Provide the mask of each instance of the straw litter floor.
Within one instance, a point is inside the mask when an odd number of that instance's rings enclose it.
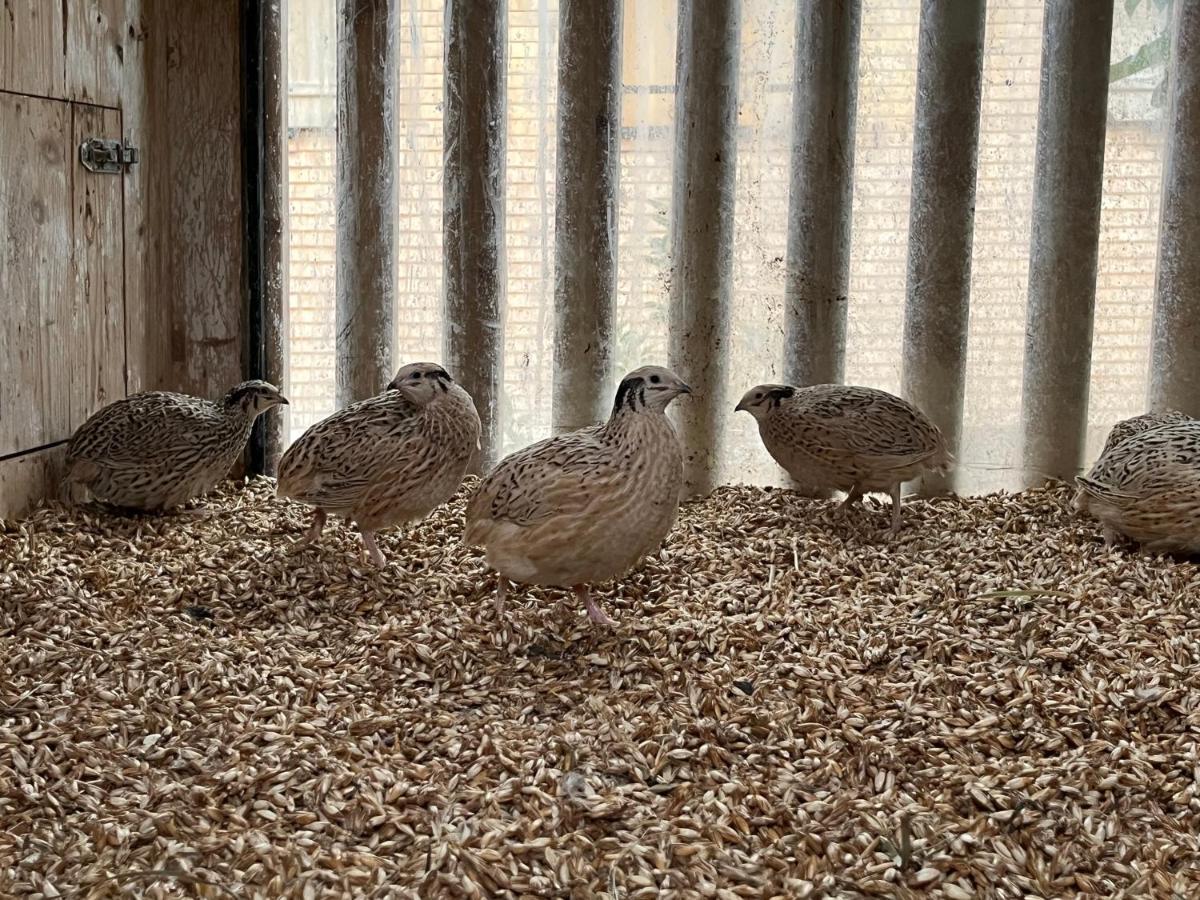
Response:
[[[481,558],[460,546],[461,501],[405,535],[385,535],[386,571],[363,570],[352,533],[333,525],[321,549],[289,554],[304,520],[263,482],[230,487],[206,503],[213,515],[132,519],[50,509],[0,528],[0,895],[31,897],[915,897],[1200,896],[1200,575],[1193,564],[1104,549],[1093,526],[1069,515],[1065,490],[909,505],[902,538],[887,541],[880,507],[841,523],[821,504],[784,492],[737,487],[686,508],[664,551],[619,588],[602,592],[616,630],[591,629],[583,613],[551,592],[520,592],[497,623]]]

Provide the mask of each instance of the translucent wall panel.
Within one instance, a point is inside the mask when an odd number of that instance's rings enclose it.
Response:
[[[334,218],[336,91],[336,5],[334,0],[288,0],[287,9],[288,112],[289,310],[291,440],[334,409],[334,354],[335,225]]]
[[[558,48],[557,43],[558,8],[556,0],[508,0],[508,31],[506,238],[507,304],[505,327],[504,390],[501,397],[501,453],[507,453],[550,434],[554,317],[556,109]]]
[[[722,420],[725,426],[724,461],[720,471],[724,481],[778,483],[781,472],[763,448],[752,416],[731,411],[741,393],[755,384],[782,380],[783,307],[788,214],[796,3],[776,0],[743,0],[739,77],[739,107],[735,203],[733,280],[734,284],[727,397],[728,415]]]
[[[1170,15],[1151,0],[1144,0],[1131,10],[1126,2],[1116,4],[1112,46],[1115,79],[1110,81],[1094,337],[1088,422],[1087,462],[1097,455],[1113,422],[1146,411],[1151,324],[1153,311],[1161,181],[1165,150],[1164,118],[1169,100],[1163,87],[1166,73],[1162,56],[1147,53],[1145,68],[1131,62],[1141,55],[1140,51],[1170,31]]]
[[[986,25],[972,273],[967,376],[960,463],[960,490],[983,490],[1014,487],[1018,485],[1021,392],[1033,185],[1041,57],[1042,0],[1015,0],[1005,4],[989,3]]]
[[[399,0],[398,88],[396,94],[397,126],[397,293],[395,358],[398,366],[417,361],[441,361],[442,351],[443,118],[444,82],[444,13],[442,0]]]
[[[963,448],[960,461],[965,491],[1015,486],[1042,25],[1042,0],[1007,0],[988,4]],[[1144,410],[1163,144],[1162,61],[1152,53],[1140,70],[1128,61],[1169,26],[1156,2],[1117,5],[1113,41],[1114,80],[1110,95],[1089,427],[1089,453],[1094,453],[1112,421]],[[506,186],[506,321],[502,439],[504,452],[549,434],[553,323],[557,44],[557,0],[509,0]],[[846,380],[899,391],[919,8],[917,0],[863,0]],[[734,398],[751,383],[780,379],[795,3],[791,0],[743,0],[734,237],[734,287],[728,393]],[[624,9],[615,372],[667,360],[667,309],[670,290],[669,233],[675,117],[676,0],[626,0]],[[294,435],[333,409],[335,0],[289,0],[289,84],[290,328]],[[400,0],[397,178],[398,191],[397,360],[441,357],[442,229],[443,4],[438,0]],[[778,482],[779,473],[760,446],[752,421],[731,412],[722,423],[727,450],[720,474],[727,481]]]
[[[915,0],[864,0],[862,7],[852,221],[850,277],[845,381],[898,392],[900,384],[901,347],[908,249],[907,244],[915,105],[920,3]]]
[[[674,140],[677,3],[673,0],[626,0],[624,7],[622,53],[621,142],[616,333],[613,364],[617,377],[642,364],[667,364],[667,315],[670,283],[669,232]]]

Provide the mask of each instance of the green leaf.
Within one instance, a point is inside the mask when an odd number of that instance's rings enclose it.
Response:
[[[1120,61],[1110,66],[1109,83],[1114,83],[1159,65],[1165,65],[1170,55],[1169,34],[1164,34],[1143,45],[1134,53]]]

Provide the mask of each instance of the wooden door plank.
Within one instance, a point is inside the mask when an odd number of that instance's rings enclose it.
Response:
[[[124,333],[122,175],[91,173],[78,163],[73,178],[73,226],[74,292],[62,299],[62,322],[71,324],[65,331],[70,365],[69,428],[72,433],[97,409],[125,395],[125,338]],[[115,110],[76,104],[73,108],[74,121],[72,147],[91,137],[118,139],[121,135],[120,113]]]
[[[65,466],[65,445],[0,461],[0,520],[13,520],[25,515],[43,501],[57,499],[63,471]]]
[[[238,0],[212,0],[202,3],[175,4],[168,19],[170,56],[167,140],[170,144],[169,201],[154,221],[155,228],[169,229],[169,268],[178,344],[171,376],[180,390],[211,398],[219,396],[242,377],[244,336],[241,194],[241,127],[239,9]]]
[[[51,356],[42,335],[58,327],[55,317],[62,299],[73,294],[70,176],[73,162],[69,105],[62,102],[0,93],[0,296],[5,304],[4,328],[0,330],[0,456],[45,445],[68,436],[69,419],[62,373],[71,364],[64,347]]]
[[[125,0],[72,0],[66,4],[66,86],[69,99],[116,108],[120,103],[123,63],[128,34],[126,19]]]
[[[65,35],[62,3],[57,0],[4,0],[0,10],[0,91],[8,91],[53,98],[65,98]]]
[[[161,212],[168,209],[170,143],[167,137],[168,48],[165,7],[150,0],[127,0],[125,9],[127,18],[121,103],[125,143],[142,149],[141,160],[124,176],[125,282],[127,392],[178,387],[173,380],[172,347],[174,304],[168,300],[175,294],[167,288],[166,254],[170,233],[170,218]]]

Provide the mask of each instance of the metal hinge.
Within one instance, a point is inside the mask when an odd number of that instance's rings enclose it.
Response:
[[[86,169],[93,172],[111,174],[119,174],[132,165],[138,162],[139,152],[137,148],[123,145],[119,140],[92,138],[81,143],[79,150],[80,161]]]

